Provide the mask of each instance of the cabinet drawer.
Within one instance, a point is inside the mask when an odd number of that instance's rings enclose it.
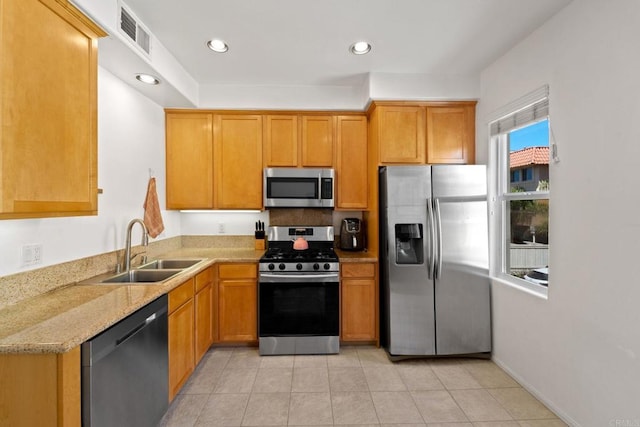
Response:
[[[231,264],[222,264],[218,266],[219,278],[222,279],[251,278],[257,278],[257,268],[256,264],[240,263],[235,263]]]
[[[343,263],[341,267],[342,269],[342,277],[375,277],[375,264],[371,263]]]
[[[190,279],[184,283],[173,290],[169,294],[169,314],[171,313],[187,301],[193,297],[194,293],[194,279]]]
[[[195,292],[197,293],[209,284],[213,282],[213,268],[209,268],[199,273],[195,277]]]

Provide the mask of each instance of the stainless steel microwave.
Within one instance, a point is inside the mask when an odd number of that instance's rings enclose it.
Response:
[[[264,168],[264,208],[278,207],[305,208],[303,207],[334,208],[334,191],[335,173],[333,169],[273,168]]]

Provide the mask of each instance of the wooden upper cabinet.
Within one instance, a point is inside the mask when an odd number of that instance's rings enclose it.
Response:
[[[214,205],[213,172],[213,115],[205,113],[166,113],[166,201],[168,209],[212,209]]]
[[[367,209],[368,203],[367,156],[367,120],[365,116],[338,116],[336,122],[336,160],[335,164],[337,179],[337,196],[336,209]]]
[[[265,121],[264,126],[264,167],[296,167],[298,163],[298,117],[295,115],[268,115],[264,117]]]
[[[323,116],[301,116],[301,135],[301,166],[306,167],[333,167],[334,151],[333,125],[334,117],[329,115]]]
[[[1,1],[0,22],[0,140],[0,219],[85,215],[97,215],[97,38],[107,35],[72,5],[53,0]]]
[[[263,205],[262,190],[262,134],[262,115],[236,115],[214,114],[214,180],[215,184],[214,197],[214,205],[221,209],[261,209]]]
[[[450,106],[430,106],[426,108],[427,126],[427,163],[467,164],[475,162],[475,103],[470,105]]]
[[[378,106],[374,112],[377,116],[379,145],[379,163],[415,163],[419,164],[425,162],[425,108],[418,106]]]

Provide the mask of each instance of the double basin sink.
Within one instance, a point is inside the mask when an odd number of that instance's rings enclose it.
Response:
[[[81,282],[81,284],[157,284],[166,281],[187,269],[203,261],[203,259],[162,259],[152,261],[125,272],[108,275],[100,275]]]

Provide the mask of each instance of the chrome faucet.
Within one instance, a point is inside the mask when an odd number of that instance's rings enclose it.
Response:
[[[148,231],[142,219],[134,219],[130,221],[127,227],[126,242],[124,260],[124,271],[130,271],[131,265],[131,232],[133,227],[137,222],[142,226],[143,232],[141,244],[146,247],[148,244]]]

